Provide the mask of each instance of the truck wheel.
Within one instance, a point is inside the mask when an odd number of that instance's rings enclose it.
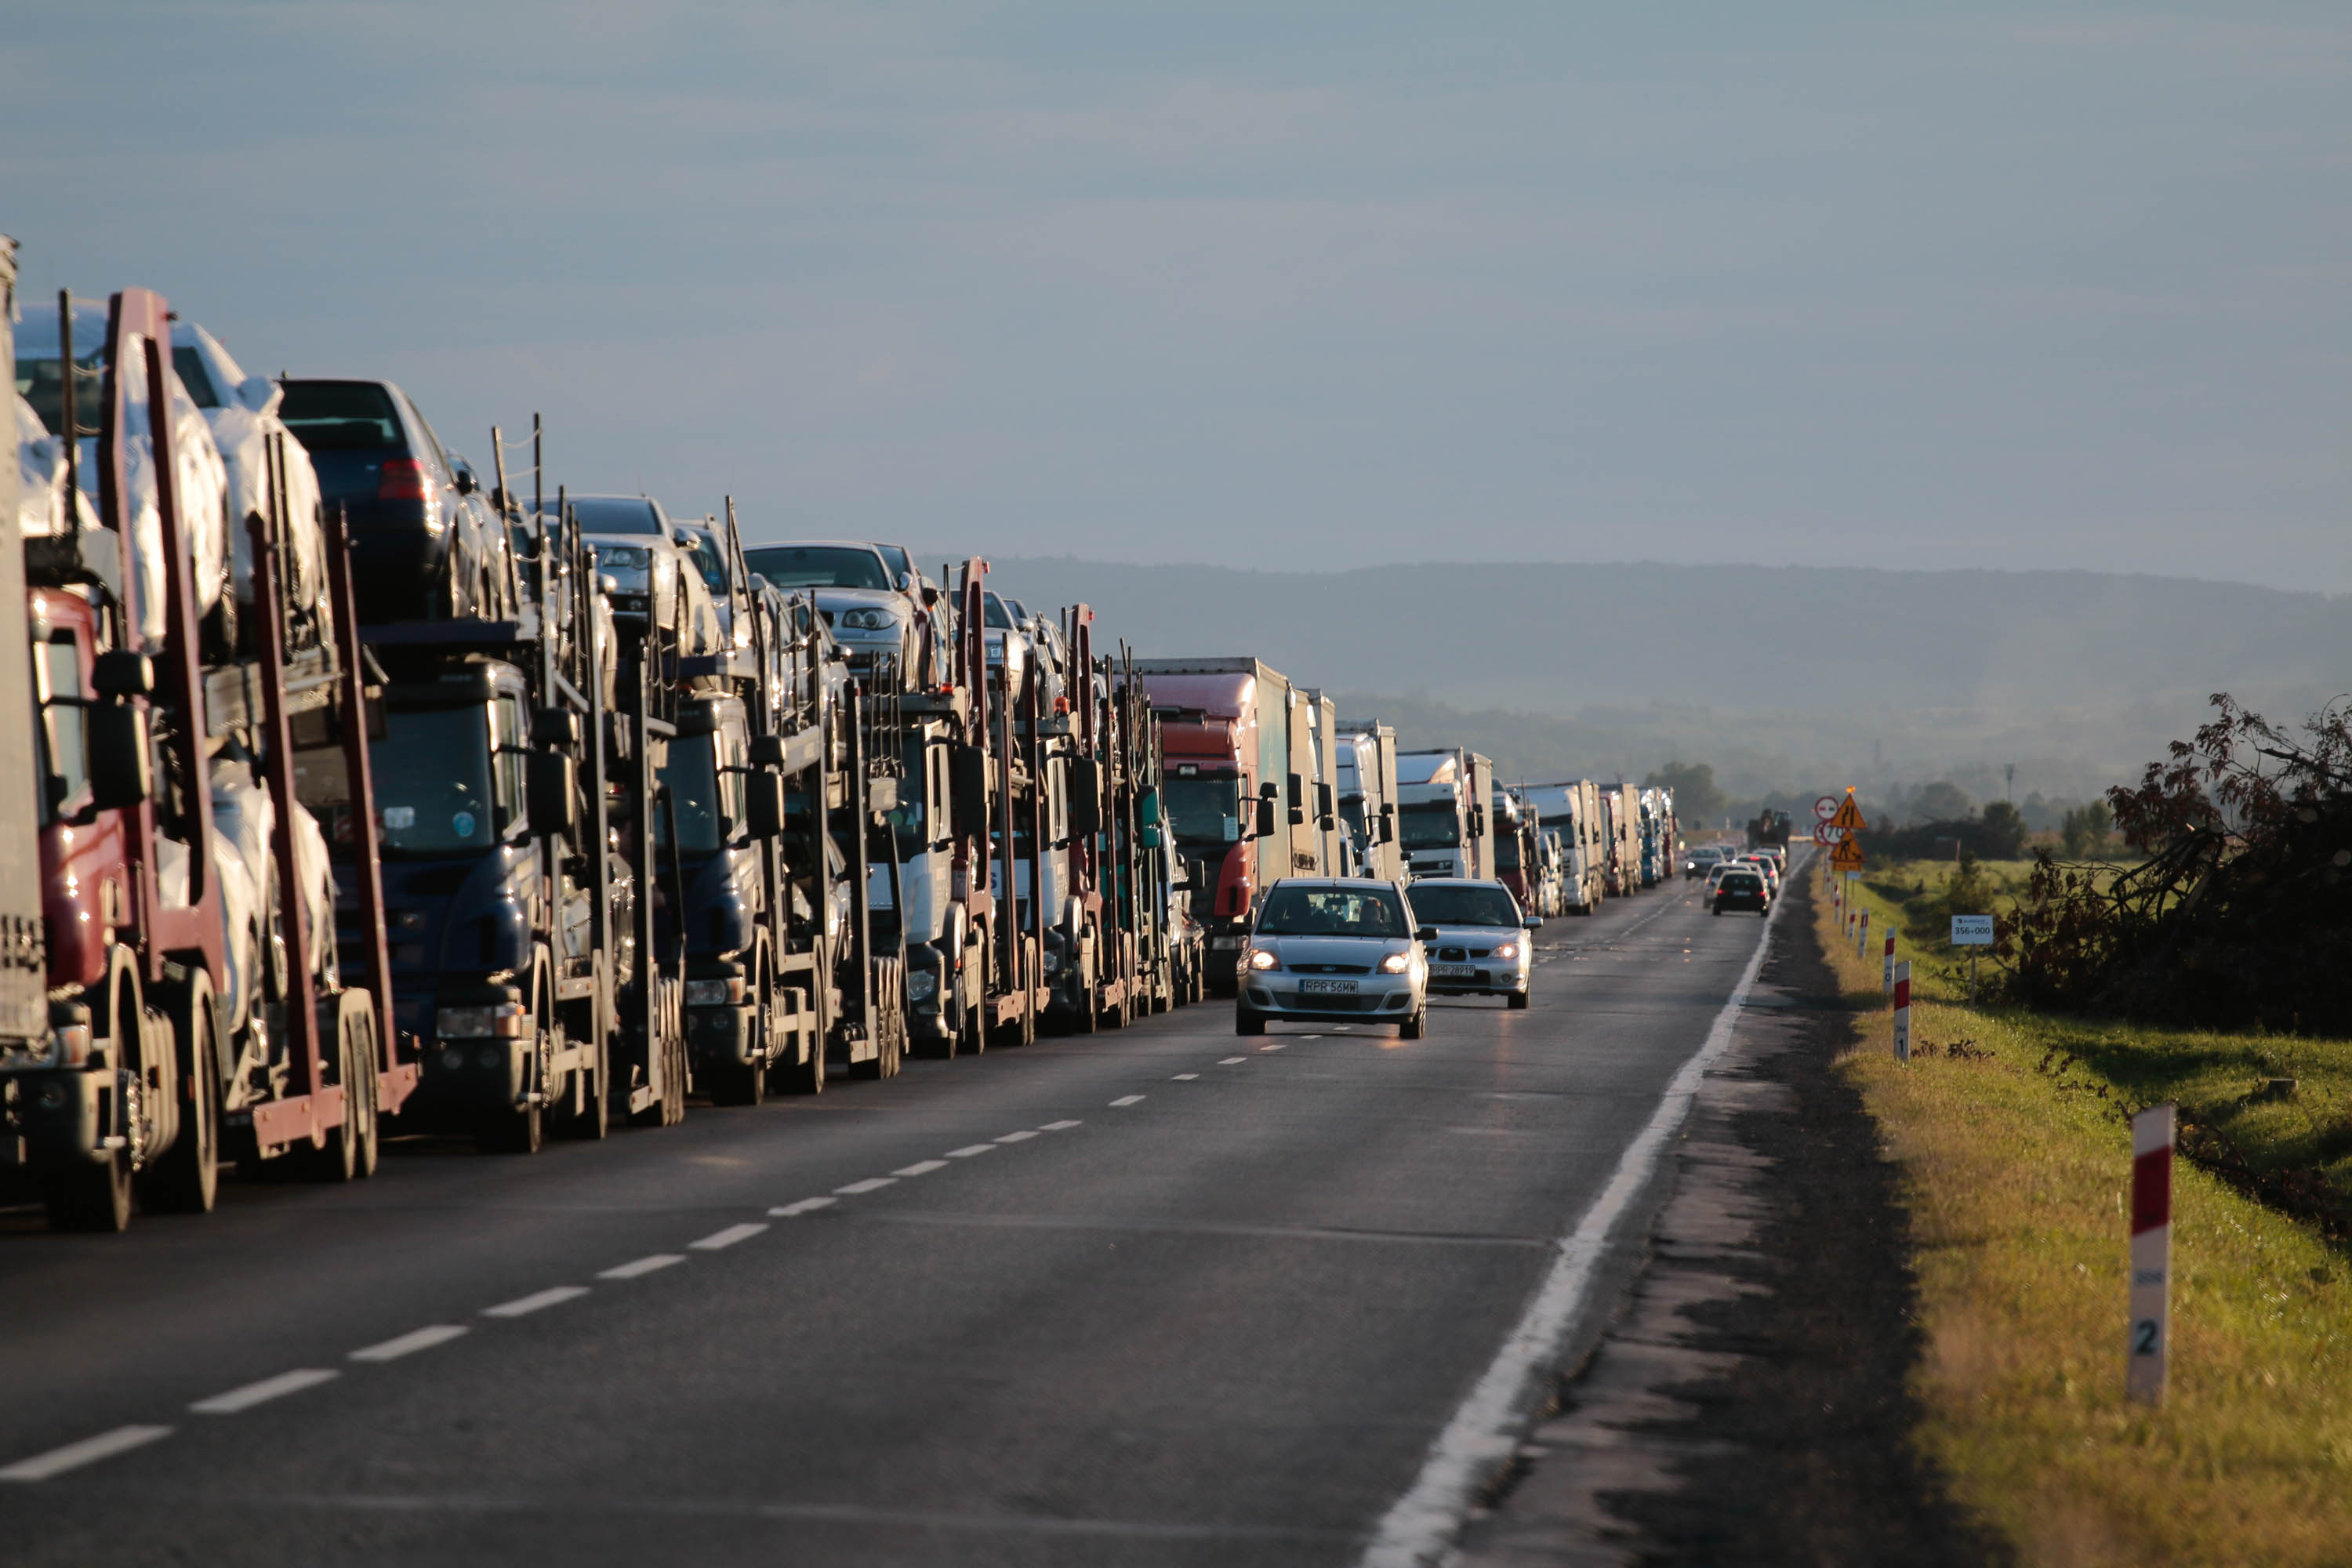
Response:
[[[43,1196],[50,1229],[67,1232],[121,1232],[128,1227],[131,1212],[132,1184],[127,1151],[116,1150],[104,1162],[51,1173],[44,1179]]]
[[[344,1121],[326,1133],[326,1143],[305,1152],[303,1173],[318,1182],[344,1183],[373,1174],[375,1161],[374,1110],[376,1083],[362,1016],[348,1007],[344,996],[325,1000],[320,1006],[321,1029],[331,1027],[337,1040],[335,1082],[344,1089]]]
[[[558,1130],[561,1136],[581,1141],[598,1141],[606,1137],[610,1127],[609,1073],[609,1044],[600,1034],[597,1037],[592,1067],[581,1069],[582,1076],[589,1080],[583,1088],[580,1109],[562,1117]]]
[[[152,1212],[206,1214],[215,1206],[217,1185],[217,1147],[220,1096],[213,1003],[208,979],[201,969],[194,970],[181,1000],[184,1015],[173,1021],[181,1026],[186,1062],[190,1063],[193,1095],[182,1102],[179,1138],[141,1183],[140,1202]]]
[[[484,1112],[474,1131],[478,1151],[484,1152],[534,1154],[542,1150],[545,1131],[544,1079],[540,1065],[546,1053],[535,1048],[527,1065],[524,1104]],[[535,1045],[543,1039],[542,1026],[534,1018],[533,1038]]]
[[[755,1061],[744,1064],[725,1064],[712,1069],[709,1097],[715,1107],[750,1107],[761,1105],[765,1099],[766,1075],[764,1063]]]

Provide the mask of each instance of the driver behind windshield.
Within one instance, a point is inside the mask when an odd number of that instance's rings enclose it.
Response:
[[[1407,934],[1405,919],[1393,896],[1375,889],[1277,888],[1270,893],[1256,926],[1257,934],[1269,936],[1399,938]]]

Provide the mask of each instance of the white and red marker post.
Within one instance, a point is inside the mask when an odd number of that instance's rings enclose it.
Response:
[[[1884,943],[1883,973],[1883,988],[1885,994],[1892,996],[1895,983],[1895,934],[1890,927],[1885,933]]]
[[[1906,1063],[1910,1058],[1910,963],[1906,961],[1895,965],[1894,985],[1894,1054],[1896,1060]]]
[[[2168,1297],[2173,1151],[2176,1133],[2176,1107],[2167,1103],[2139,1112],[2132,1118],[2133,1164],[2131,1210],[2129,1315],[2126,1369],[2126,1397],[2144,1404],[2161,1405],[2165,1396],[2168,1359]]]

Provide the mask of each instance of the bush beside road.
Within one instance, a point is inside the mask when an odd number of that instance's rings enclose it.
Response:
[[[1898,867],[1874,875],[1863,896],[1874,927],[1869,958],[1856,955],[1825,892],[1815,900],[1815,924],[1853,1012],[1853,1048],[1845,1064],[1903,1176],[1927,1346],[1916,1375],[1921,1453],[1949,1476],[1956,1497],[2009,1539],[2026,1563],[2339,1563],[2352,1529],[2352,1339],[2342,1331],[2352,1287],[2346,1252],[2323,1228],[2239,1190],[2266,1191],[2258,1173],[2326,1167],[2340,1184],[2347,1161],[2341,1109],[2352,1079],[2352,1047],[2343,1043],[2166,1032],[1964,1005],[1965,964],[1906,937],[1899,954],[1913,961],[1913,1062],[1895,1064],[1876,935],[1929,893],[1911,890],[1920,868]],[[2177,1164],[2170,1401],[2153,1412],[2123,1400],[2129,1110],[2170,1098],[2182,1103],[2189,1154],[2202,1125],[2243,1152],[2252,1172],[2235,1185],[2191,1159]],[[2258,1077],[2288,1076],[2303,1080],[2292,1100],[2246,1100]]]

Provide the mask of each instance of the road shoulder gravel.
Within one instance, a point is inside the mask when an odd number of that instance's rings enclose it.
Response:
[[[1508,1480],[1470,1522],[1458,1561],[1465,1568],[1515,1568],[1523,1564],[1675,1563],[1964,1564],[2000,1560],[2000,1548],[1958,1510],[1908,1441],[1918,1413],[1906,1381],[1921,1352],[1905,1210],[1859,1096],[1832,1068],[1847,1035],[1797,879],[1795,900],[1728,1050],[1702,1083],[1649,1238],[1650,1252],[1612,1322],[1580,1364],[1560,1376],[1555,1413],[1535,1426]]]

